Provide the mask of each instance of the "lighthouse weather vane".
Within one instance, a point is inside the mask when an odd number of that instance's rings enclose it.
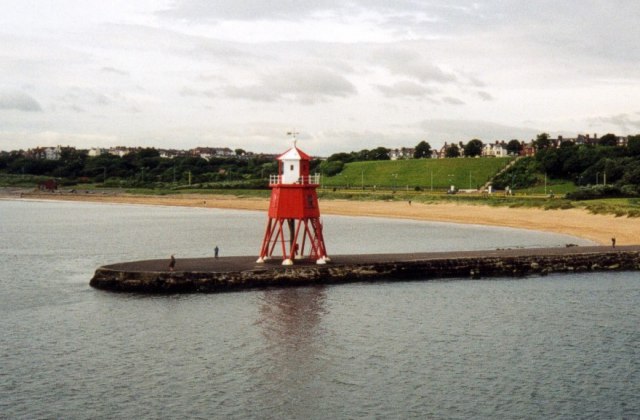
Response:
[[[291,131],[287,132],[287,135],[292,136],[294,141],[294,147],[297,147],[297,135],[299,135],[299,132],[295,131]]]

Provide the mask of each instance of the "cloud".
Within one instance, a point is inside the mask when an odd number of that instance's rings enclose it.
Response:
[[[425,22],[442,22],[460,25],[471,16],[478,18],[483,22],[489,21],[496,7],[501,5],[502,0],[485,1],[484,3],[474,3],[469,6],[452,5],[449,0],[436,0],[427,2],[412,0],[395,0],[391,2],[387,0],[272,0],[268,1],[258,0],[175,0],[159,14],[175,18],[192,20],[215,19],[257,20],[268,19],[295,19],[323,15],[341,16],[367,13],[371,14],[388,15],[391,22],[404,18],[404,27],[409,22],[414,24],[411,29]]]
[[[448,96],[447,97],[443,97],[442,100],[445,103],[453,105],[463,105],[466,103],[461,100],[457,98]]]
[[[480,98],[485,101],[490,101],[494,100],[494,97],[489,93],[485,91],[478,91],[477,93]]]
[[[108,67],[102,67],[101,71],[107,73],[114,74],[122,76],[126,76],[130,74],[129,73],[125,71],[124,71],[111,67],[106,66]]]
[[[325,101],[334,98],[342,98],[356,94],[356,87],[343,76],[329,70],[318,67],[311,67],[305,68],[299,67],[297,68],[287,69],[277,73],[262,76],[259,83],[246,86],[230,86],[224,89],[225,94],[232,97],[260,101],[272,102],[282,100],[289,100],[305,104],[312,104]]]
[[[179,92],[181,96],[186,97],[200,97],[213,98],[218,95],[212,90],[204,89],[199,89],[187,87],[183,87]]]
[[[421,54],[419,50],[399,47],[397,46],[384,47],[380,48],[372,54],[371,62],[384,67],[393,74],[411,77],[425,83],[431,82],[436,83],[447,83],[456,82],[458,79],[455,74],[443,70]]]
[[[478,138],[485,142],[500,140],[516,139],[527,140],[535,137],[536,134],[540,133],[540,130],[527,127],[522,127],[505,125],[488,121],[474,120],[431,119],[430,119],[422,121],[419,125],[427,134],[428,138],[432,138],[438,141],[465,141],[474,138]]]
[[[400,81],[390,85],[376,85],[376,88],[386,96],[391,98],[396,97],[415,97],[417,98],[429,96],[437,92],[437,90],[432,88],[427,87],[421,84],[410,81]]]
[[[27,94],[19,91],[0,91],[0,109],[11,110],[16,110],[28,112],[42,112],[42,107],[34,98]]]
[[[611,125],[626,133],[640,129],[640,113],[635,113],[635,115],[631,115],[627,113],[621,113],[613,116],[590,118],[589,123],[593,125],[602,124],[602,123]]]
[[[397,5],[391,7],[384,1],[368,1],[358,0],[346,2],[339,0],[272,0],[268,1],[260,0],[177,0],[159,14],[180,19],[196,20],[209,19],[215,20],[220,19],[251,20],[274,19],[293,19],[323,14],[339,14],[361,10],[377,10],[396,9],[414,3],[407,0],[396,0]]]

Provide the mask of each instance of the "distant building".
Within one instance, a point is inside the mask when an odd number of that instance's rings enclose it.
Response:
[[[92,148],[88,150],[87,155],[90,157],[95,157],[108,153],[108,151],[107,149],[99,148]]]
[[[235,152],[227,147],[222,148],[216,147],[197,147],[189,151],[189,154],[194,157],[200,157],[204,159],[208,160],[212,158],[224,158],[235,157]]]
[[[54,147],[38,147],[33,149],[29,149],[25,154],[25,156],[31,158],[35,159],[58,160],[61,158],[62,150],[62,146],[58,146]]]
[[[415,148],[408,148],[403,147],[403,148],[390,149],[389,154],[390,160],[407,159],[412,159],[414,155],[415,151]]]
[[[187,154],[186,152],[182,150],[170,149],[159,149],[161,150],[158,150],[160,158],[165,158],[172,159],[178,157],[186,156]]]
[[[120,146],[116,146],[118,147],[113,147],[108,150],[108,153],[115,156],[122,157],[132,152],[134,149],[128,147]]]
[[[526,143],[525,141],[521,141],[521,146],[520,156],[527,157],[535,156],[536,150],[532,142]]]
[[[508,157],[508,152],[506,147],[506,143],[503,141],[496,141],[493,143],[488,143],[483,146],[481,154],[484,157]]]

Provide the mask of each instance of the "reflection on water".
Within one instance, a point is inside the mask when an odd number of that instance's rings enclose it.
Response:
[[[323,314],[327,312],[323,306],[326,299],[325,285],[314,287],[274,289],[263,292],[259,312],[260,318],[257,322],[261,327],[266,340],[275,347],[297,353],[312,346],[315,338],[322,333],[320,322]]]
[[[325,369],[330,349],[327,349],[326,331],[322,325],[323,317],[327,312],[325,307],[326,295],[325,286],[275,289],[262,292],[257,323],[264,338],[265,364],[270,368],[265,370],[263,382],[273,389],[265,395],[270,403],[276,397],[283,411],[288,411],[314,407],[318,403],[315,399],[316,393],[310,392],[314,387],[314,382]],[[300,408],[293,402],[305,400],[305,404]],[[305,416],[304,411],[293,417]]]

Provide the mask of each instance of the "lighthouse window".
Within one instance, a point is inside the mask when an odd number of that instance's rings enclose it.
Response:
[[[290,165],[290,170],[293,171],[294,169],[294,165]]]

